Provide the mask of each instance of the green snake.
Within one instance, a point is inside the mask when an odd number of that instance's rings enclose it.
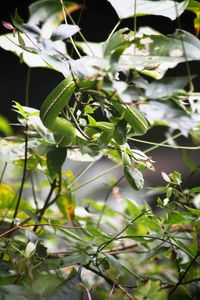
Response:
[[[45,127],[46,127],[54,133],[55,140],[58,145],[62,147],[70,146],[74,143],[76,135],[76,130],[73,124],[68,120],[60,116],[59,115],[68,104],[76,89],[76,85],[75,81],[71,78],[66,78],[55,87],[46,98],[43,103],[40,110],[40,117]],[[112,108],[125,120],[127,124],[129,124],[134,135],[142,135],[146,133],[149,127],[148,123],[146,119],[140,111],[136,108],[128,105],[122,104],[116,101],[112,101],[110,104]],[[84,82],[79,84],[83,86],[87,89]]]

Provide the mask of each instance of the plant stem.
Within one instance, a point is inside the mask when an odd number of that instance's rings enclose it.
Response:
[[[84,170],[78,174],[74,180],[67,186],[68,189],[76,182],[91,168],[94,164],[96,161],[92,161],[85,169],[84,167]]]
[[[119,25],[120,25],[121,21],[122,20],[119,20],[112,30],[108,37],[106,41],[108,42],[116,30]]]
[[[63,1],[64,0],[60,0],[60,1],[62,8],[64,18],[66,25],[67,23],[67,18],[65,8]],[[74,42],[72,37],[70,37],[71,42],[79,58],[81,58],[81,55],[78,50]]]
[[[8,164],[9,163],[5,162],[1,175],[0,180],[0,184],[1,184],[6,170]]]
[[[119,183],[124,177],[124,175],[120,177],[119,180],[118,180],[111,186],[106,194],[104,201],[104,206],[99,218],[97,224],[97,229],[99,228],[101,221],[106,209],[108,199],[114,187],[116,187]]]
[[[37,199],[35,191],[34,184],[33,176],[32,171],[30,174],[31,184],[33,199],[35,204],[36,210],[38,210],[38,206]]]
[[[161,143],[157,143],[149,141],[139,139],[135,138],[130,138],[128,139],[139,143],[140,143],[152,145],[153,145],[157,146],[152,148],[145,150],[147,151],[143,151],[146,153],[151,151],[159,147],[163,147],[175,149],[194,150],[199,150],[200,148],[200,146],[191,146],[193,147],[187,146],[171,145],[164,144],[169,140],[166,140]],[[174,139],[181,135],[177,134],[177,135],[172,138]]]
[[[73,192],[80,189],[90,183],[94,181],[108,173],[122,166],[123,165],[122,163],[117,165],[116,165],[99,174],[95,177],[86,182],[79,186],[71,190],[71,192]]]
[[[49,192],[42,208],[39,212],[38,217],[38,218],[39,223],[41,219],[45,212],[48,207],[48,205],[53,193],[56,186],[56,180],[55,178],[51,184],[51,186]],[[38,227],[38,225],[35,225],[33,231],[37,231],[36,230]]]
[[[28,67],[27,72],[26,84],[25,91],[25,106],[29,106],[29,95],[30,83],[30,79],[31,69],[32,68]]]
[[[27,166],[28,154],[28,135],[27,133],[28,129],[28,125],[26,122],[25,133],[25,142],[24,163],[22,179],[20,188],[18,197],[17,202],[13,216],[13,220],[11,224],[11,228],[13,227],[15,219],[18,213],[20,203],[22,194],[25,181],[26,177]]]
[[[146,210],[148,211],[144,211],[141,213],[136,217],[128,224],[116,235],[108,241],[105,242],[99,246],[96,252],[96,255],[94,256],[97,256],[99,252],[100,252],[111,243],[118,238],[119,238],[120,235],[128,229],[128,227],[129,227],[137,220],[150,211],[152,210]]]
[[[187,274],[194,263],[198,257],[199,255],[199,251],[197,251],[197,253],[194,258],[193,258],[191,262],[188,266],[185,271],[176,284],[172,290],[170,291],[169,296],[173,296],[172,295],[176,290],[179,286],[180,285],[181,285],[183,280]]]
[[[123,292],[129,299],[134,300],[135,300],[135,297],[131,295],[120,285],[114,282],[113,280],[106,276],[100,271],[93,268],[88,265],[83,265],[84,268],[91,271],[92,272],[101,277],[110,285],[112,286],[116,286],[114,287],[117,288],[123,291]]]

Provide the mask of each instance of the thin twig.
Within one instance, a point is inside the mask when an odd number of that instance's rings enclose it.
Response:
[[[182,282],[192,266],[196,260],[199,256],[199,251],[198,251],[194,258],[193,258],[191,262],[186,269],[182,276],[181,276],[176,284],[172,290],[170,291],[169,296],[173,296],[172,295],[176,290],[182,283]]]
[[[35,205],[37,211],[38,209],[38,204],[35,190],[33,176],[32,171],[30,174],[31,184],[31,186],[33,198]]]
[[[31,69],[32,68],[28,67],[27,74],[26,82],[25,93],[25,106],[29,106],[29,95],[30,85],[30,81]]]
[[[99,246],[96,252],[96,255],[94,256],[97,256],[99,252],[100,252],[111,243],[115,240],[119,238],[130,226],[134,224],[134,222],[150,211],[151,211],[150,209],[145,211],[144,211],[141,213],[136,217],[128,224],[116,235],[108,241],[105,242]]]
[[[60,0],[60,1],[62,8],[64,18],[66,25],[67,23],[67,18],[65,8],[63,1],[64,0]],[[74,42],[72,37],[70,37],[71,42],[79,58],[81,58],[81,55],[76,46]]]
[[[116,187],[124,177],[125,176],[122,176],[118,179],[120,180],[118,180],[111,186],[106,194],[104,201],[104,206],[102,210],[99,218],[97,224],[97,229],[99,228],[101,221],[105,212],[108,200],[111,193],[114,187]]]
[[[121,164],[116,165],[99,174],[93,178],[86,182],[85,182],[79,186],[71,190],[71,192],[73,192],[80,189],[85,186],[101,177],[110,172],[122,166],[122,162]]]
[[[82,283],[79,284],[84,288],[84,289],[86,293],[88,300],[92,300],[92,299],[89,289]]]
[[[6,170],[8,164],[9,163],[5,162],[1,175],[0,180],[0,184],[1,184]]]
[[[28,125],[26,121],[25,132],[25,142],[24,159],[23,173],[22,177],[21,184],[17,201],[15,209],[13,216],[13,220],[11,224],[11,228],[13,227],[15,219],[18,213],[19,207],[21,200],[23,190],[25,182],[26,176],[27,167],[28,155],[28,135],[27,133],[28,129]]]
[[[164,143],[157,143],[149,141],[139,139],[135,138],[130,138],[128,139],[136,142],[145,144],[154,145],[160,147],[162,147],[176,149],[193,150],[199,150],[200,148],[200,146],[186,146],[172,145],[168,145]],[[147,151],[149,152],[150,150],[148,149]]]
[[[58,228],[67,229],[82,229],[82,227],[80,226],[72,226],[62,225],[47,223],[38,223],[36,224],[31,224],[19,225],[12,228],[8,230],[1,234],[0,233],[0,238],[4,237],[4,236],[8,235],[12,232],[23,228],[32,227],[36,227],[34,226],[41,227],[45,227],[45,226]]]

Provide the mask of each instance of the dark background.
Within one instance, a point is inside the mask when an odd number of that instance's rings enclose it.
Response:
[[[16,116],[14,112],[11,112],[12,100],[17,101],[22,104],[24,104],[25,85],[27,74],[27,68],[25,64],[20,64],[18,58],[10,52],[6,52],[0,48],[0,93],[1,109],[0,113],[7,117],[12,122],[16,121]],[[83,10],[80,25],[82,32],[88,41],[102,41],[106,39],[118,20],[116,13],[107,0],[86,0],[85,3],[86,9]],[[55,85],[62,79],[62,75],[51,70],[34,68],[31,71],[30,97],[29,101],[31,107],[39,108],[44,98]],[[19,15],[25,20],[28,20],[28,6],[35,1],[27,0],[9,0],[5,1],[0,1],[0,20],[9,21],[15,10],[17,7]],[[137,26],[150,26],[163,33],[173,33],[177,27],[177,21],[172,21],[165,17],[153,16],[146,17],[139,17],[137,20]],[[193,21],[194,15],[189,12],[185,12],[181,17],[182,28],[193,33]],[[173,74],[182,75],[186,74],[186,72],[184,64],[180,64],[173,72]],[[131,19],[122,21],[121,28],[126,26],[133,29],[133,20]],[[192,73],[198,74],[200,63],[191,63]],[[78,11],[73,14],[73,19],[77,20],[81,11]],[[0,24],[0,33],[2,34],[8,32]],[[75,2],[84,3],[80,0]],[[196,78],[196,86],[198,82]]]

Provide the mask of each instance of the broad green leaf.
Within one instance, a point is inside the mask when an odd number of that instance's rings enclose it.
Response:
[[[198,209],[193,208],[186,206],[185,207],[188,211],[192,213],[192,215],[200,217],[200,210]]]
[[[154,281],[148,280],[145,284],[140,282],[139,282],[137,287],[135,290],[135,294],[136,300],[166,300],[167,298],[167,293],[165,290],[161,290],[160,282],[158,281]]]
[[[188,194],[191,195],[189,194],[200,193],[200,187],[196,187],[189,189],[189,190]]]
[[[62,22],[64,17],[62,11],[62,7],[60,2],[56,0],[40,0],[35,2],[29,6],[30,17],[27,24],[36,25],[42,24],[41,32],[43,37],[48,38],[52,35],[53,30]],[[81,7],[81,5],[76,3],[67,1],[63,1],[65,7],[70,14],[74,11],[75,11]]]
[[[155,15],[164,16],[169,18],[172,20],[174,20],[179,16],[183,13],[187,6],[189,1],[187,0],[180,2],[181,3],[177,2],[175,7],[175,2],[171,0],[160,1],[146,0],[124,0],[123,2],[123,6],[121,0],[108,0],[114,8],[120,19],[124,19],[135,16],[134,15],[134,14],[139,16],[144,15]],[[135,3],[136,5],[136,12],[135,9]],[[177,12],[178,10],[178,15],[177,17]],[[176,8],[177,5],[177,9]]]
[[[70,38],[72,36],[77,33],[80,29],[77,25],[61,24],[63,25],[58,26],[53,32],[51,38],[51,39],[55,41],[58,40],[62,40]]]
[[[130,43],[126,34],[125,33],[129,32],[129,29],[127,28],[123,28],[113,34],[108,41],[107,41],[102,44],[103,52],[103,56],[106,57],[111,56],[111,54],[117,50],[119,48],[126,45],[128,46]]]
[[[32,288],[33,292],[42,296],[46,296],[50,295],[57,286],[62,283],[62,280],[57,276],[53,274],[49,273],[47,274],[49,275],[44,275],[42,274],[38,275],[32,284]]]
[[[68,279],[58,286],[51,296],[48,297],[49,300],[73,300],[71,299],[77,300],[81,300],[83,295],[83,291],[81,286],[80,285],[81,281],[80,272],[75,272],[74,269],[70,275],[69,279]]]
[[[55,178],[56,174],[60,171],[63,164],[66,158],[66,149],[62,148],[57,148],[57,149],[50,151],[47,154],[47,164],[49,175],[52,179]]]
[[[190,220],[190,218],[187,218],[187,215],[185,213],[172,211],[168,213],[168,216],[165,222],[167,224],[181,224],[188,223]]]

